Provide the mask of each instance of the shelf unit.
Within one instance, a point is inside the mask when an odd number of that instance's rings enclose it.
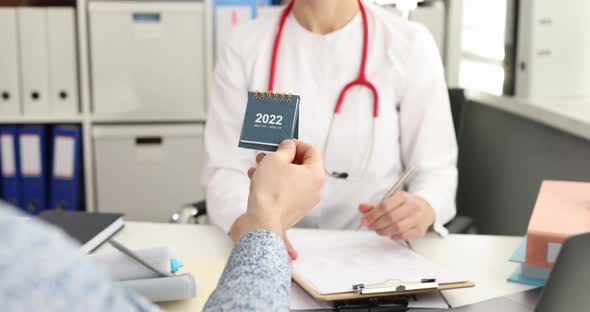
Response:
[[[202,118],[187,116],[170,117],[154,116],[100,116],[93,113],[91,96],[90,71],[88,8],[88,0],[76,0],[77,51],[78,55],[79,95],[80,102],[78,106],[81,114],[65,116],[58,115],[38,116],[19,115],[15,116],[0,116],[0,124],[79,124],[82,130],[83,158],[84,193],[86,210],[92,212],[96,211],[95,161],[92,134],[94,125],[115,124],[141,124],[170,123],[193,123],[202,124],[206,121]],[[206,83],[205,90],[209,90],[208,85],[210,80],[213,68],[212,0],[202,0],[205,6],[205,40],[204,44],[205,54]]]
[[[81,115],[67,116],[61,116],[58,115],[54,116],[0,116],[0,123],[7,124],[69,124],[81,124],[85,118],[85,117]]]

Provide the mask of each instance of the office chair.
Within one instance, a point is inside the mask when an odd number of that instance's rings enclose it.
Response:
[[[455,132],[459,148],[461,139],[465,107],[467,102],[465,96],[464,89],[449,89],[449,96]],[[196,224],[206,216],[207,212],[207,207],[205,199],[197,202],[188,204],[183,207],[172,216],[170,220],[171,223],[190,224]],[[472,218],[465,216],[457,216],[445,225],[450,233],[468,233],[473,234],[477,232]]]
[[[207,223],[203,221],[207,214],[206,200],[202,200],[197,202],[187,204],[181,208],[171,216],[170,223],[185,224],[200,224]]]
[[[450,88],[448,91],[454,128],[459,151],[459,155],[458,164],[461,160],[461,152],[465,113],[468,102],[465,95],[465,90],[460,88]],[[456,233],[473,234],[477,233],[474,220],[473,218],[467,216],[457,215],[455,218],[445,225],[450,233]],[[459,205],[460,200],[456,199],[458,213],[460,213],[461,209]],[[463,186],[460,180],[458,184],[458,189]],[[461,193],[457,190],[457,197]]]

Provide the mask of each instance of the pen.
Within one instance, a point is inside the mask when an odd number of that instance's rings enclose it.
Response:
[[[137,262],[150,270],[158,275],[162,277],[168,277],[172,275],[168,273],[161,271],[157,268],[150,264],[149,262],[145,261],[138,255],[118,242],[113,239],[112,239],[108,241],[110,245],[124,254],[128,256]]]
[[[396,193],[401,190],[406,181],[412,174],[414,170],[414,166],[410,166],[403,172],[401,176],[397,181],[389,190],[383,197],[380,202],[384,201],[389,198],[393,196]]]
[[[386,200],[391,197],[396,193],[401,190],[404,185],[406,181],[412,174],[414,170],[414,166],[409,166],[402,174],[398,180],[396,182],[388,191],[382,198],[379,202],[380,203]],[[358,230],[363,226],[360,223],[357,229]]]

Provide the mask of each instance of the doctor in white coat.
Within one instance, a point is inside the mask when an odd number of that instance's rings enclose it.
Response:
[[[237,28],[229,41],[220,52],[212,83],[206,132],[206,147],[208,159],[203,178],[206,185],[208,212],[211,221],[229,233],[232,238],[239,238],[243,229],[243,215],[246,210],[249,186],[247,171],[256,164],[256,151],[237,148],[249,90],[273,91],[300,95],[300,139],[322,150],[327,174],[323,200],[297,226],[330,229],[356,229],[361,224],[380,235],[399,240],[423,235],[430,229],[444,234],[444,224],[455,216],[456,168],[457,149],[441,58],[434,41],[427,29],[363,0],[294,0],[278,13],[260,18]],[[415,167],[414,174],[407,182],[405,190],[382,202],[378,201],[409,166]],[[291,258],[297,258],[296,250],[290,247]]]

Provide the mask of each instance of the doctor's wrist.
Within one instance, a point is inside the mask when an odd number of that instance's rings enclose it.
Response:
[[[423,216],[424,222],[426,229],[427,230],[431,229],[436,221],[436,212],[430,203],[425,199],[423,197],[414,195],[415,199],[417,200],[423,211]]]

